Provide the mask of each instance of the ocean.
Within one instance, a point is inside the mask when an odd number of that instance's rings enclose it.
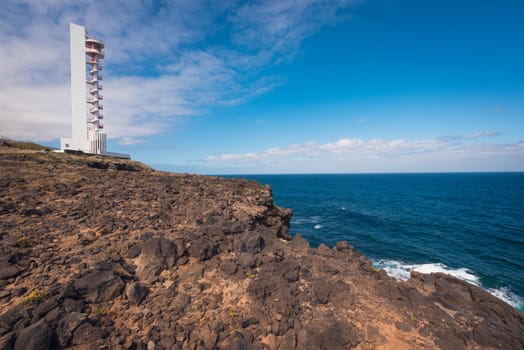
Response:
[[[371,260],[376,267],[383,268],[390,276],[400,279],[407,279],[411,270],[423,272],[444,272],[478,285],[517,308],[524,311],[524,173],[441,173],[435,174],[365,174],[337,175],[246,175],[240,176],[271,185],[275,203],[280,206],[292,209],[294,214],[291,223],[291,235],[301,233],[314,247],[322,243],[332,247],[337,241],[346,240]]]

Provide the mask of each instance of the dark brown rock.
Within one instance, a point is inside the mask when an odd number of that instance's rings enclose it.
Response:
[[[45,350],[50,349],[51,339],[51,330],[48,325],[46,321],[43,319],[38,322],[28,327],[23,329],[19,334],[14,345],[14,350]]]
[[[314,295],[320,304],[325,304],[329,302],[329,298],[332,292],[331,286],[330,285],[326,285],[323,281],[316,281],[313,286]]]
[[[2,336],[0,336],[0,349],[7,350],[11,350],[14,348],[14,344],[16,339],[16,337],[15,333],[9,333]]]
[[[139,245],[135,244],[131,244],[130,246],[129,244],[127,256],[129,258],[135,258],[140,255],[141,251],[141,249]]]
[[[242,266],[248,268],[255,268],[257,265],[257,261],[256,257],[251,254],[245,253],[240,253],[238,261],[241,267]]]
[[[184,293],[178,293],[173,299],[170,304],[169,309],[176,314],[179,314],[185,312],[185,310],[189,304],[190,304],[191,300],[190,296]]]
[[[136,274],[141,280],[150,281],[163,270],[174,266],[177,258],[177,251],[175,243],[163,237],[152,237],[144,236],[141,246],[141,252],[136,262],[137,268]]]
[[[301,235],[300,234],[296,234],[292,239],[290,242],[290,246],[295,250],[297,251],[306,252],[310,249],[310,245],[308,241]]]
[[[194,257],[199,261],[204,261],[209,259],[216,254],[216,248],[211,245],[210,243],[203,239],[199,239],[191,244],[188,249],[189,254]]]
[[[103,302],[111,300],[121,294],[124,287],[124,282],[112,271],[93,271],[72,283],[74,287],[78,297],[83,298],[91,302]]]
[[[24,305],[18,305],[11,308],[4,313],[0,315],[0,336],[12,330],[15,324],[22,319],[30,320],[30,315]]]
[[[140,304],[145,297],[146,297],[149,292],[148,288],[142,284],[138,282],[130,282],[126,288],[125,293],[128,300],[134,304]]]
[[[219,266],[220,270],[224,271],[226,274],[231,275],[235,274],[238,268],[236,262],[232,260],[227,260],[222,262],[221,262]]]
[[[245,244],[245,248],[242,250],[244,251],[251,254],[256,254],[263,250],[264,248],[264,244],[265,242],[263,238],[260,234],[256,234],[254,235],[250,235]]]
[[[0,279],[4,279],[3,280],[15,277],[19,275],[21,271],[22,270],[18,267],[14,265],[3,265],[5,266],[0,266]]]
[[[0,215],[16,212],[17,208],[15,203],[13,202],[0,201]]]
[[[310,323],[307,327],[308,333],[307,349],[350,349],[356,347],[361,341],[360,336],[351,324],[345,324],[341,322],[329,322],[322,324],[319,321]]]
[[[87,322],[87,314],[83,313],[73,312],[61,319],[57,326],[56,331],[57,342],[60,347],[65,347],[69,345],[73,336],[73,333],[77,328],[79,326],[85,322]]]
[[[86,322],[81,324],[74,330],[71,343],[74,345],[89,344],[95,343],[95,341],[101,339],[105,338],[105,336],[100,328],[94,327],[89,323]]]
[[[260,322],[255,317],[252,317],[244,319],[241,322],[241,327],[244,328],[248,327],[248,326],[257,324]]]
[[[44,301],[35,308],[35,312],[40,315],[44,316],[50,311],[59,305],[58,301],[55,298]]]

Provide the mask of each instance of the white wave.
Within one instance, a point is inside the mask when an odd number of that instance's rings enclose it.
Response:
[[[316,224],[314,227],[314,229],[318,229],[317,230],[322,228],[323,226],[319,224]]]
[[[321,216],[311,216],[308,218],[299,218],[293,219],[291,223],[294,224],[298,225],[309,224],[318,224],[321,220]]]
[[[382,260],[373,261],[373,265],[378,268],[384,269],[389,276],[404,281],[410,278],[411,271],[414,271],[427,274],[439,272],[451,275],[455,277],[480,287],[502,300],[516,308],[522,310],[524,309],[524,299],[514,293],[508,287],[494,288],[485,288],[480,282],[480,278],[471,271],[465,268],[453,269],[443,264],[439,263],[413,264],[406,264],[402,262],[394,260]]]
[[[506,287],[502,287],[500,288],[487,288],[486,290],[491,294],[520,310],[524,312],[524,298],[523,298],[516,294],[508,288]]]

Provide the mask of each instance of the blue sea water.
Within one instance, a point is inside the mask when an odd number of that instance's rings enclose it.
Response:
[[[455,173],[451,174],[369,174],[335,175],[262,175],[242,176],[271,186],[276,205],[293,209],[291,234],[301,233],[314,247],[322,243],[332,247],[339,240],[347,241],[373,261],[376,266],[385,269],[391,276],[401,279],[408,279],[411,269],[427,273],[439,271],[451,274],[480,286],[524,312],[524,173]]]

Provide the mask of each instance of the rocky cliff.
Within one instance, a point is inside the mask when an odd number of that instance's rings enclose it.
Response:
[[[415,274],[408,282],[400,282],[373,268],[368,260],[343,241],[331,248],[322,245],[314,250],[300,235],[291,238],[288,232],[292,212],[274,205],[270,188],[242,179],[233,180],[155,171],[137,162],[95,157],[27,151],[17,152],[0,147],[0,348],[9,349],[304,349],[524,349],[524,315],[481,289],[443,274]]]

